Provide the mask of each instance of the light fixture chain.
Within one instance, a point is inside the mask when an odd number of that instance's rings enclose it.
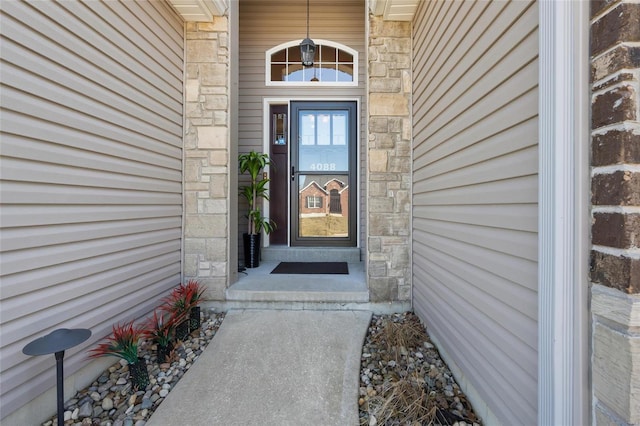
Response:
[[[307,38],[309,38],[309,0],[307,0]]]

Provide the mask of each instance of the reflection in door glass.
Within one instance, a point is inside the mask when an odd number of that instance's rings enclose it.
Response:
[[[348,237],[349,223],[349,213],[348,209],[349,189],[347,182],[348,175],[300,175],[299,186],[298,214],[299,226],[299,237]]]
[[[349,152],[347,137],[348,110],[325,111],[317,110],[310,111],[306,110],[299,113],[300,140],[299,151],[299,170],[307,172],[329,171],[348,172]]]
[[[318,118],[317,145],[330,145],[332,140],[331,135],[331,128],[330,115],[325,113],[318,113]]]

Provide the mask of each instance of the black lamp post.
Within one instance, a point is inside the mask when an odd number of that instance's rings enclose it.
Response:
[[[307,37],[300,43],[300,47],[302,62],[303,66],[308,67],[313,66],[316,46],[314,42],[309,37],[309,0],[307,0]]]
[[[58,426],[64,426],[64,393],[63,389],[64,385],[63,365],[64,351],[77,345],[87,340],[91,335],[91,331],[87,329],[58,329],[45,336],[39,338],[31,342],[24,347],[22,351],[25,355],[37,356],[38,355],[55,354],[57,377],[57,416]]]

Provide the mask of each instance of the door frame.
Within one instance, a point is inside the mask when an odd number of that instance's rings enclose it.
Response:
[[[289,127],[291,138],[289,156],[291,161],[290,166],[295,166],[297,170],[295,174],[297,178],[307,175],[313,176],[332,175],[330,171],[319,171],[312,170],[300,171],[300,156],[301,145],[295,139],[299,134],[301,127],[299,115],[303,111],[349,111],[347,142],[349,159],[347,167],[347,185],[349,189],[347,205],[348,215],[348,232],[347,237],[340,237],[300,236],[301,219],[300,215],[301,203],[299,188],[290,187],[289,198],[291,202],[291,208],[290,237],[289,242],[291,246],[302,247],[353,247],[357,245],[357,223],[356,216],[359,212],[352,209],[356,204],[359,184],[357,175],[358,167],[357,147],[359,143],[357,121],[357,104],[352,101],[295,101],[290,103],[290,123]],[[341,175],[345,172],[339,171],[334,174]]]
[[[291,102],[321,101],[332,102],[356,102],[356,133],[357,137],[356,156],[356,181],[358,185],[355,205],[356,211],[355,217],[356,225],[356,247],[361,247],[362,242],[361,239],[361,215],[362,173],[364,172],[361,167],[357,166],[361,164],[362,132],[362,127],[361,118],[362,113],[361,106],[362,99],[356,96],[342,97],[341,96],[331,97],[292,96],[288,97],[264,97],[262,106],[263,118],[262,142],[263,152],[270,152],[270,105],[287,105],[288,109],[289,127],[291,118],[290,107]],[[269,201],[265,200],[263,207],[264,216],[269,217],[270,206]],[[264,248],[269,246],[269,238],[264,234],[262,239]],[[291,221],[291,203],[289,198],[287,208],[289,216],[288,220]],[[289,228],[287,238],[287,246],[291,248],[291,237]],[[270,176],[270,169],[268,165],[264,171]],[[291,182],[288,181],[287,193],[289,193]],[[290,159],[290,144],[289,142],[288,146]]]

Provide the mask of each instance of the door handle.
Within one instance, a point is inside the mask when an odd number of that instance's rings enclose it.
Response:
[[[295,166],[292,166],[291,169],[291,180],[294,181],[295,179]]]

